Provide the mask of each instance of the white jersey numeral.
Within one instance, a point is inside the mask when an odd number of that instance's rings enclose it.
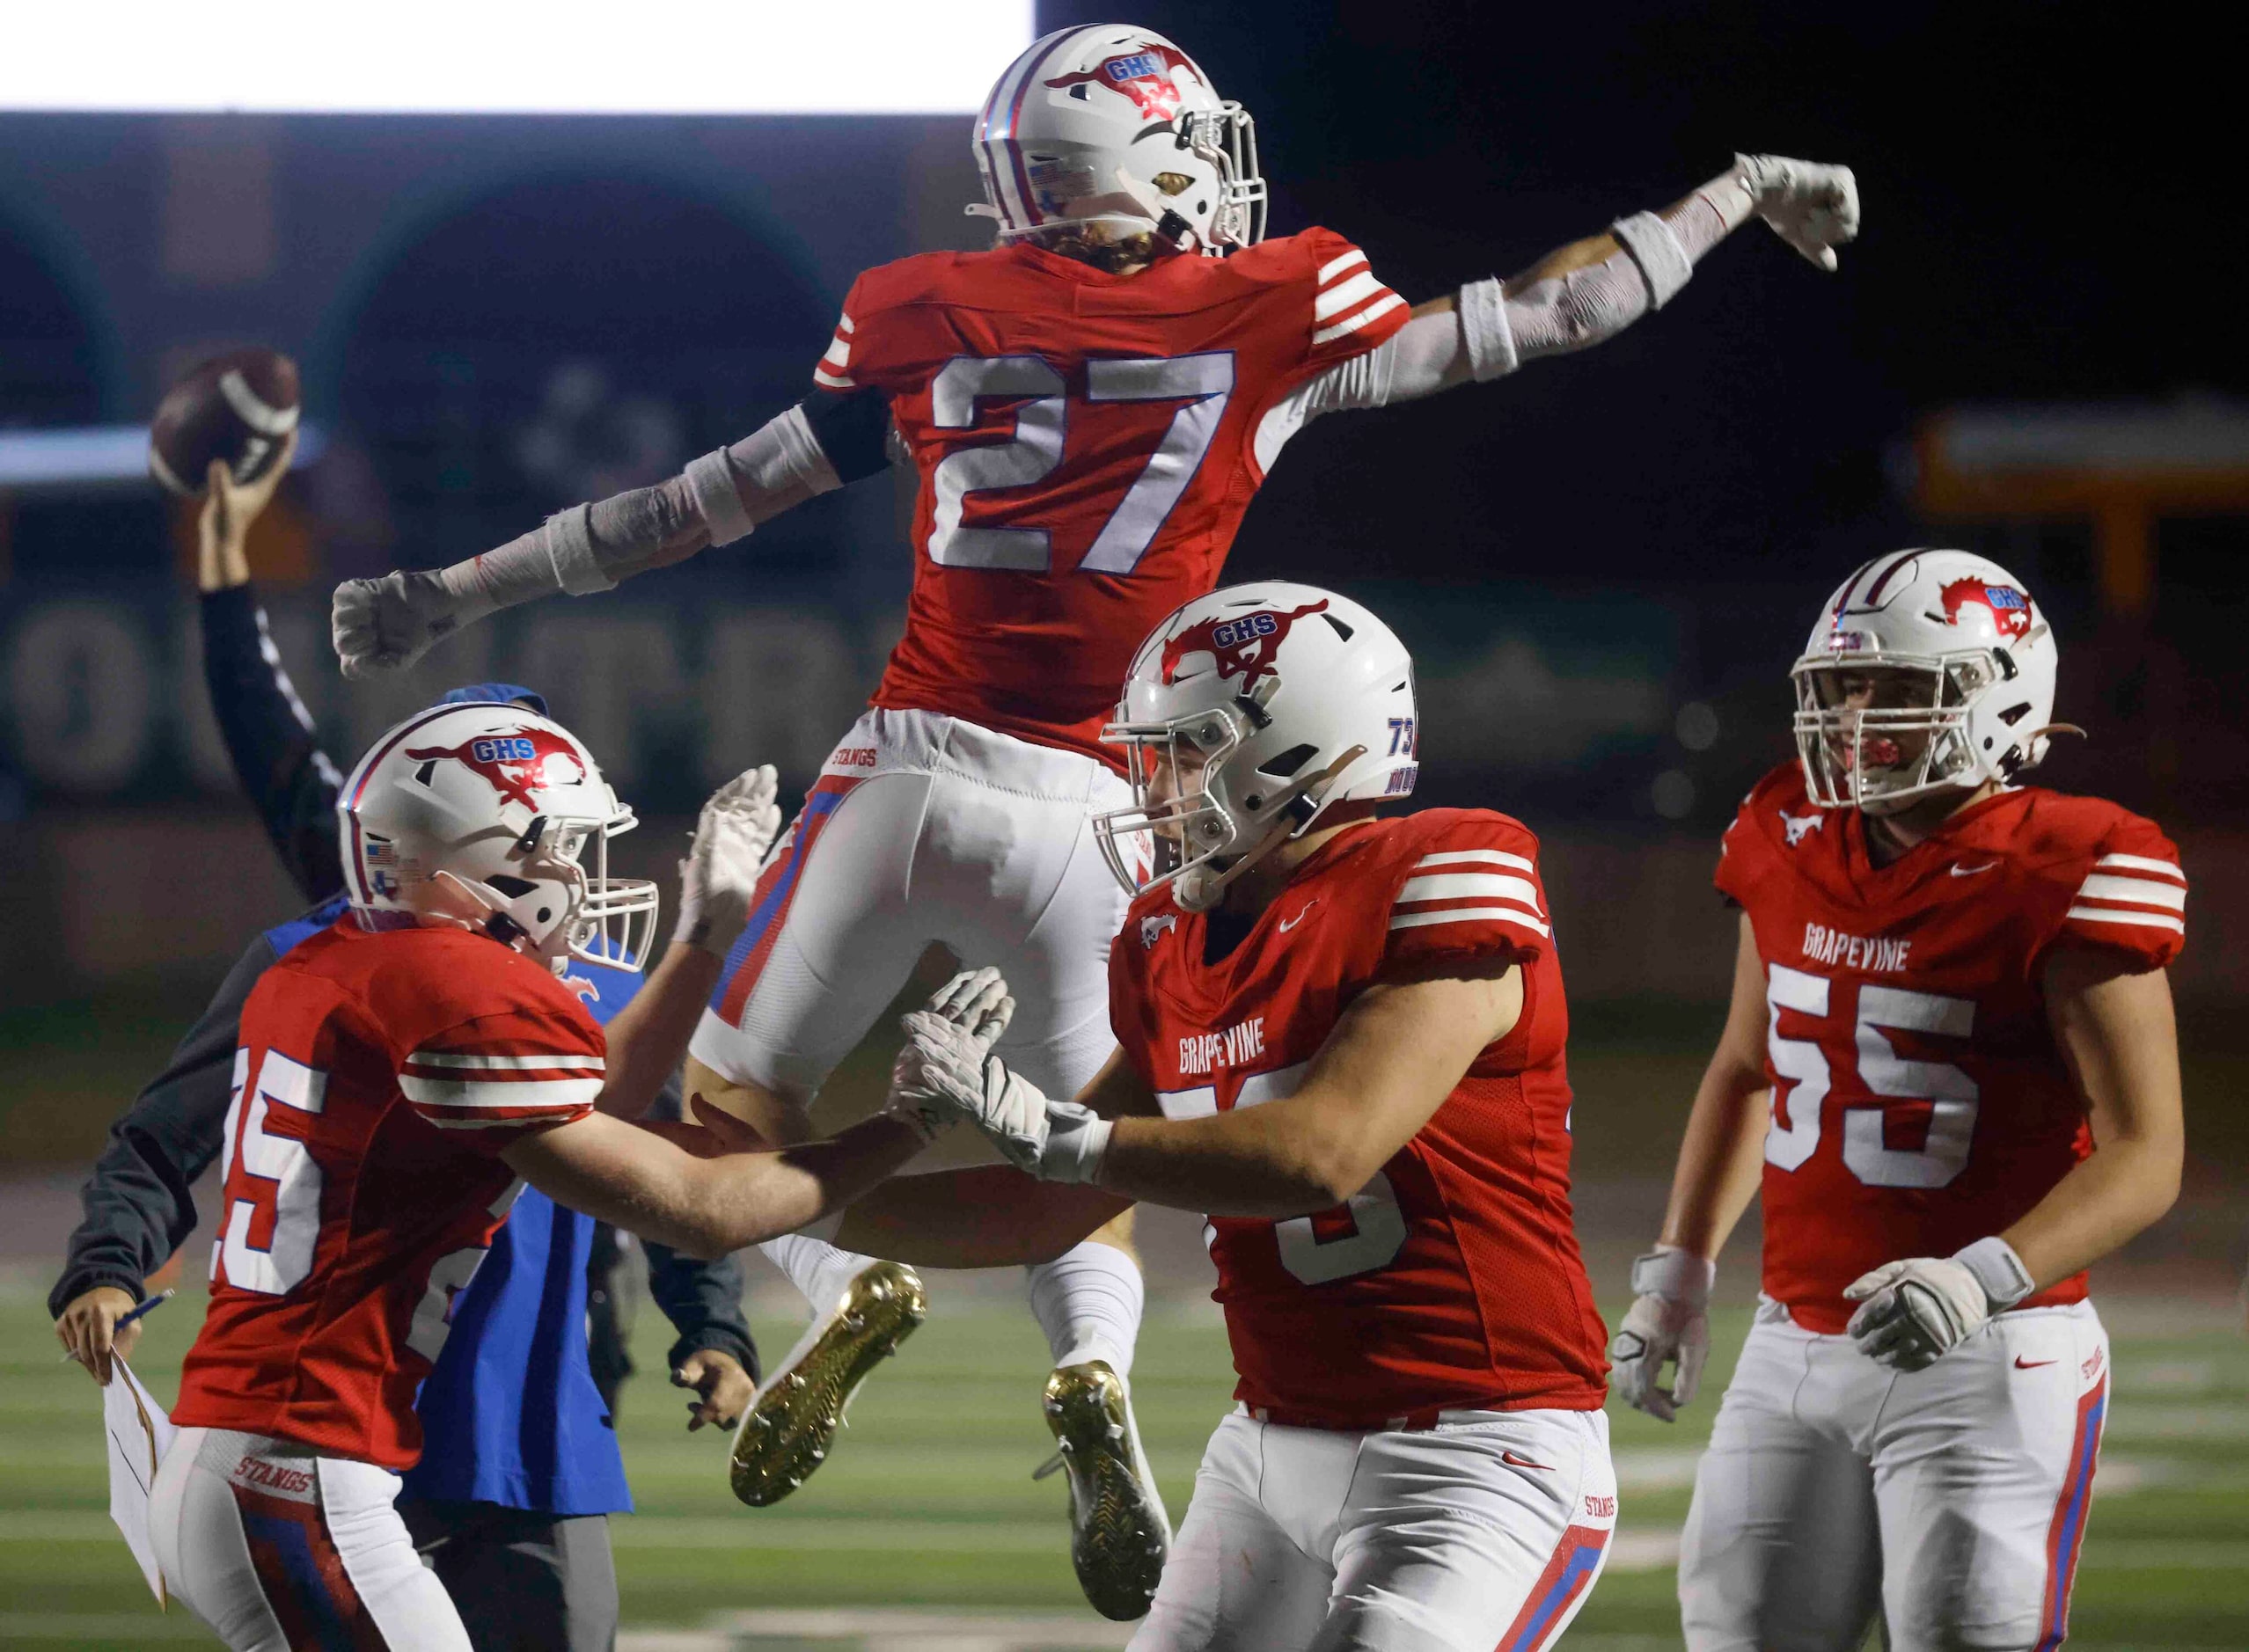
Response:
[[[1365,1187],[1333,1211],[1274,1221],[1272,1224],[1281,1265],[1301,1283],[1317,1285],[1374,1272],[1389,1265],[1403,1247],[1409,1230],[1388,1175],[1379,1170]],[[1308,1062],[1243,1078],[1233,1104],[1236,1110],[1283,1098],[1294,1093],[1309,1066]],[[1214,1085],[1160,1093],[1155,1097],[1165,1117],[1177,1119],[1211,1116],[1217,1111]],[[1351,1231],[1322,1236],[1316,1224],[1332,1223],[1338,1215],[1347,1217]],[[1206,1224],[1204,1235],[1206,1249],[1212,1245],[1215,1232]]]
[[[440,1258],[433,1266],[423,1294],[414,1312],[406,1341],[407,1347],[434,1364],[449,1338],[458,1297],[466,1290],[488,1252],[487,1244],[461,1247]],[[488,1209],[494,1217],[505,1217],[524,1185],[520,1178],[514,1180]]]
[[[225,1128],[228,1159],[224,1185],[229,1203],[225,1221],[213,1254],[213,1278],[239,1289],[280,1296],[295,1288],[311,1270],[319,1227],[323,1172],[303,1139],[267,1131],[276,1107],[315,1116],[324,1111],[327,1075],[275,1050],[266,1050],[253,1074],[250,1050],[242,1047],[235,1056],[231,1097]]]
[[[1975,1008],[1973,1000],[1866,983],[1858,985],[1851,1056],[1859,1089],[1879,1100],[1868,1106],[1845,1101],[1842,1109],[1842,1160],[1861,1182],[1874,1187],[1930,1188],[1949,1185],[1967,1163],[1981,1100],[1974,1078],[1952,1064],[1901,1057],[1888,1032],[1965,1040],[1972,1034]],[[1773,1117],[1765,1142],[1766,1161],[1791,1172],[1810,1159],[1820,1138],[1823,1106],[1834,1083],[1829,1051],[1815,1040],[1782,1038],[1779,1030],[1782,1010],[1822,1019],[1828,1014],[1831,982],[1817,976],[1773,964],[1768,969],[1769,1061],[1782,1083],[1773,1086]],[[1886,1103],[1895,1100],[1927,1102],[1930,1107],[1923,1146],[1895,1149],[1886,1141]]]
[[[954,357],[932,379],[933,423],[943,429],[971,429],[984,399],[1018,398],[1014,435],[1008,441],[958,450],[940,462],[933,476],[934,503],[927,555],[941,566],[1044,572],[1051,567],[1051,537],[1047,529],[962,526],[964,503],[972,493],[1029,486],[1044,479],[1060,464],[1068,425],[1065,381],[1059,370],[1039,356]],[[1213,440],[1234,389],[1234,357],[1228,351],[1176,357],[1095,360],[1087,364],[1088,403],[1181,400],[1160,442],[1109,516],[1080,566],[1081,571],[1130,575],[1195,477]]]

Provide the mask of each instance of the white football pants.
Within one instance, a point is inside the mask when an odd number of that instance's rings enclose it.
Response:
[[[394,1504],[399,1477],[371,1464],[318,1456],[298,1443],[228,1431],[183,1427],[158,1468],[150,1500],[151,1539],[166,1588],[236,1652],[290,1652],[296,1648],[348,1648],[352,1652],[470,1652],[471,1642],[441,1582],[423,1567]]]
[[[1701,1462],[1683,1540],[1679,1589],[1689,1652],[1855,1652],[1879,1608],[1894,1651],[2048,1652],[2062,1642],[2107,1402],[2107,1337],[2091,1304],[2004,1312],[1922,1372],[1895,1374],[1864,1356],[1848,1337],[1806,1332],[1776,1304],[1762,1303]]]
[[[1130,1643],[1131,1652],[1534,1652],[1552,1646],[1586,1598],[1605,1560],[1615,1522],[1616,1492],[1602,1412],[1447,1412],[1435,1429],[1359,1433],[1278,1426],[1236,1411],[1213,1434],[1151,1612]]]
[[[718,993],[694,1036],[691,1053],[722,1076],[807,1101],[900,990],[931,943],[943,943],[966,967],[999,966],[1018,1005],[998,1051],[1011,1067],[1051,1096],[1073,1096],[1103,1066],[1114,1047],[1108,1020],[1107,954],[1129,900],[1103,863],[1088,824],[1088,814],[1129,804],[1125,783],[1093,757],[1021,741],[938,713],[869,710],[831,756],[798,817],[768,860],[744,934],[728,958]]]

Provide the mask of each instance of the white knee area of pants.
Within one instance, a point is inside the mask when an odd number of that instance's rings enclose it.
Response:
[[[1104,1360],[1121,1376],[1129,1376],[1145,1303],[1145,1282],[1136,1261],[1117,1247],[1097,1240],[1086,1240],[1051,1261],[1026,1267],[1027,1294],[1035,1317],[1044,1333],[1056,1366]]]
[[[870,1263],[871,1258],[841,1249],[825,1239],[801,1232],[766,1241],[758,1248],[783,1272],[805,1297],[812,1315],[817,1318],[833,1309],[855,1276]]]

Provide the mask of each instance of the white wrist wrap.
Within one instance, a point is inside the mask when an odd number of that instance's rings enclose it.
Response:
[[[543,527],[544,542],[560,588],[571,595],[579,596],[613,589],[616,582],[603,568],[597,556],[589,523],[590,507],[582,503],[550,516]]]
[[[2036,1286],[2024,1262],[2003,1238],[1994,1235],[1979,1240],[1954,1254],[1951,1260],[1966,1268],[1981,1285],[1994,1313],[2011,1307],[2033,1293]]]
[[[1480,384],[1514,372],[1520,364],[1514,339],[1505,311],[1501,282],[1494,277],[1462,285],[1456,302],[1473,378]]]
[[[755,524],[742,504],[734,482],[726,450],[720,449],[699,457],[685,465],[685,475],[710,535],[710,544],[714,547],[735,542],[752,533]]]
[[[1647,285],[1651,308],[1659,309],[1689,281],[1693,269],[1692,260],[1668,223],[1656,213],[1643,211],[1615,221],[1610,231],[1630,256]]]
[[[1635,1259],[1630,1276],[1630,1285],[1635,1296],[1656,1296],[1699,1307],[1706,1304],[1715,1276],[1715,1261],[1691,1254],[1679,1246],[1659,1244],[1653,1252]]]

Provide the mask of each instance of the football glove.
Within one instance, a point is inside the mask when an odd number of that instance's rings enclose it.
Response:
[[[413,666],[435,644],[455,631],[494,611],[494,603],[480,595],[456,593],[436,571],[397,571],[380,578],[348,580],[335,589],[332,605],[332,639],[344,677],[355,680]]]
[[[925,1009],[902,1018],[908,1041],[893,1071],[892,1094],[897,1105],[928,1108],[945,1122],[963,1119],[981,1130],[1011,1164],[1041,1180],[1082,1183],[1095,1178],[1111,1125],[1076,1102],[1052,1100],[989,1052],[1015,1006],[996,971],[986,969],[958,976]]]
[[[1668,1423],[1694,1398],[1709,1350],[1707,1305],[1715,1264],[1676,1246],[1659,1245],[1655,1251],[1635,1260],[1630,1280],[1636,1299],[1609,1344],[1610,1388],[1634,1407]],[[1668,1390],[1659,1385],[1659,1371],[1667,1359],[1675,1364],[1674,1380]]]
[[[1974,1334],[1992,1316],[2032,1294],[2035,1285],[2020,1259],[2004,1239],[1994,1236],[1975,1242],[1949,1259],[1916,1258],[1892,1261],[1865,1274],[1846,1289],[1844,1297],[1862,1304],[1845,1328],[1864,1353],[1885,1367],[1908,1372],[1923,1370]]]
[[[679,863],[680,910],[673,943],[694,946],[724,958],[744,927],[764,860],[780,829],[776,773],[770,764],[743,772],[714,793],[703,806],[686,858]]]
[[[1838,267],[1835,247],[1854,240],[1859,230],[1860,208],[1854,176],[1847,167],[1768,155],[1736,155],[1736,166],[1751,196],[1752,208],[1784,242],[1813,263],[1831,273]]]

